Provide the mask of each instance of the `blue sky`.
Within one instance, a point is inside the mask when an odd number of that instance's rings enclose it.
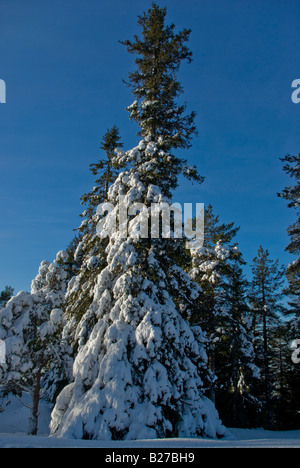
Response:
[[[54,260],[57,251],[65,248],[71,240],[80,221],[80,196],[91,188],[93,181],[88,165],[100,158],[99,142],[106,130],[117,124],[126,150],[138,143],[137,126],[130,119],[125,107],[133,101],[130,92],[122,82],[134,68],[133,58],[118,41],[132,38],[138,31],[137,16],[151,5],[151,1],[139,0],[26,0],[0,0],[0,79],[5,80],[7,88],[7,104],[0,104],[0,290],[9,283],[17,290],[28,290],[42,259]],[[197,167],[206,180],[199,188],[183,181],[174,196],[175,201],[211,203],[223,222],[233,222],[241,228],[236,239],[249,266],[260,244],[269,249],[272,257],[285,264],[292,259],[284,250],[288,242],[286,227],[295,220],[295,213],[275,194],[291,181],[283,172],[279,157],[300,152],[300,105],[291,102],[292,80],[300,78],[300,2],[296,0],[229,0],[157,0],[158,4],[168,8],[168,22],[175,22],[177,29],[192,28],[189,46],[193,52],[193,64],[183,66],[179,75],[185,91],[183,98],[189,109],[197,112],[198,137],[194,138],[192,148],[181,154]]]

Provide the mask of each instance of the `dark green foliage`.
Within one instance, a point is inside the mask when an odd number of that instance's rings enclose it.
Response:
[[[215,215],[210,204],[205,211],[205,230],[204,247],[193,253],[193,268],[190,273],[202,288],[202,294],[197,308],[191,316],[191,322],[199,324],[208,335],[207,350],[210,368],[217,378],[214,389],[211,389],[209,396],[214,400],[224,422],[233,426],[247,426],[249,412],[256,413],[258,408],[258,403],[253,394],[252,384],[254,379],[258,377],[258,370],[254,364],[254,355],[251,337],[246,321],[248,312],[247,295],[247,288],[248,284],[243,275],[241,266],[245,264],[237,245],[233,240],[239,228],[234,227],[234,223],[224,224],[219,222],[219,217]]]
[[[300,154],[296,156],[287,155],[280,160],[285,164],[283,168],[287,175],[294,179],[296,185],[286,186],[278,196],[288,201],[288,207],[298,210],[296,222],[288,227],[287,231],[290,238],[290,241],[286,249],[290,253],[296,256],[295,260],[291,262],[287,269],[288,288],[284,291],[289,295],[290,300],[289,304],[291,313],[295,313],[299,318],[300,314],[300,263],[299,259],[300,249],[300,219],[299,215],[300,197]]]
[[[242,256],[233,240],[240,228],[234,227],[234,223],[227,224],[219,222],[219,216],[214,214],[212,206],[208,205],[205,209],[204,236],[204,245],[202,249],[193,253],[193,267],[190,273],[195,280],[200,284],[203,292],[201,303],[198,306],[198,310],[192,318],[193,323],[200,323],[203,328],[210,334],[218,327],[215,323],[216,318],[219,314],[222,303],[222,294],[223,288],[226,283],[226,277],[231,271],[231,262],[236,262],[243,264]]]
[[[300,246],[300,219],[299,215],[300,189],[300,153],[296,156],[287,155],[279,159],[284,163],[283,170],[288,176],[293,179],[294,184],[285,187],[278,196],[288,201],[288,207],[296,209],[296,221],[291,225],[287,229],[290,241],[285,250],[296,257],[288,266],[286,270],[286,277],[289,284],[284,289],[285,298],[288,306],[284,314],[290,317],[289,321],[285,321],[278,329],[273,341],[274,347],[277,351],[277,360],[274,366],[279,374],[274,402],[274,416],[276,421],[276,425],[280,428],[291,429],[299,428],[300,422],[300,365],[293,362],[291,358],[292,354],[291,343],[300,337],[300,264],[299,260]]]
[[[14,289],[10,286],[6,286],[4,290],[0,292],[0,309],[5,307],[7,303],[12,297],[14,293]]]
[[[138,69],[129,75],[130,85],[136,99],[132,105],[127,108],[131,114],[131,118],[139,124],[139,133],[146,141],[155,141],[160,150],[151,161],[152,170],[147,169],[145,184],[154,184],[160,186],[166,196],[171,196],[171,191],[178,186],[178,175],[182,174],[190,180],[201,183],[204,179],[198,173],[196,167],[188,165],[186,160],[177,157],[170,153],[171,149],[190,147],[191,139],[196,132],[196,128],[194,123],[195,112],[185,116],[185,105],[178,105],[176,98],[184,91],[176,77],[182,61],[190,62],[192,54],[185,44],[188,40],[191,31],[186,29],[176,34],[174,25],[169,26],[165,25],[166,9],[153,4],[151,8],[139,18],[138,23],[142,30],[142,38],[135,36],[133,41],[127,40],[122,42],[129,52],[138,56],[135,61]]]
[[[284,172],[292,178],[294,178],[297,183],[297,185],[292,186],[288,186],[284,188],[282,192],[277,195],[283,198],[289,202],[287,207],[299,208],[300,188],[299,184],[300,176],[300,152],[298,156],[294,156],[288,155],[279,159],[285,164],[283,168]]]
[[[87,194],[83,195],[81,198],[82,204],[87,204],[87,211],[82,216],[91,219],[95,213],[95,209],[102,203],[107,200],[108,190],[110,186],[116,178],[120,167],[116,167],[115,149],[123,147],[123,145],[120,140],[119,131],[115,124],[112,128],[107,130],[101,142],[100,149],[105,152],[106,158],[90,165],[90,169],[94,176],[97,176],[93,190]]]
[[[259,369],[254,364],[254,351],[247,319],[249,311],[247,300],[248,282],[243,275],[242,268],[237,264],[233,264],[227,276],[227,281],[222,294],[223,306],[223,319],[216,349],[217,349],[215,363],[218,378],[216,396],[216,403],[223,421],[227,425],[231,427],[251,427],[255,420],[260,409],[260,403],[254,394],[254,384],[260,376]]]
[[[281,322],[273,332],[270,341],[270,346],[272,350],[272,359],[270,365],[273,378],[272,387],[272,402],[273,424],[274,428],[285,430],[299,429],[300,425],[300,369],[299,364],[293,362],[291,344],[295,337],[295,332],[289,322]]]
[[[284,267],[279,265],[278,259],[274,261],[269,258],[269,251],[260,247],[257,256],[253,259],[252,272],[253,277],[251,284],[250,300],[252,311],[252,330],[256,355],[256,363],[260,367],[262,374],[262,378],[261,387],[258,391],[264,400],[264,405],[265,417],[264,421],[265,427],[272,427],[273,421],[271,398],[273,393],[273,386],[275,379],[272,369],[272,365],[274,356],[274,350],[271,345],[271,341],[274,333],[280,323],[281,314],[285,311],[281,301],[282,297],[282,289],[285,271]]]
[[[70,259],[70,266],[77,277],[76,288],[69,287],[67,298],[67,311],[70,316],[75,317],[75,322],[78,322],[89,307],[91,303],[92,299],[91,291],[99,274],[106,265],[105,249],[107,245],[107,239],[101,239],[97,234],[97,229],[98,217],[96,212],[99,205],[107,201],[109,187],[116,179],[120,168],[115,157],[115,149],[123,146],[120,140],[119,131],[115,124],[112,128],[107,130],[101,142],[100,149],[105,152],[105,158],[96,163],[90,164],[90,169],[97,178],[92,191],[82,196],[80,201],[88,207],[81,216],[85,218],[78,230],[78,234],[71,243],[67,251]]]
[[[130,82],[133,87],[133,93],[137,100],[130,108],[131,116],[139,125],[141,135],[157,141],[158,137],[163,138],[166,149],[189,147],[191,136],[197,131],[194,124],[195,112],[184,117],[185,105],[178,106],[174,100],[183,92],[181,85],[176,79],[176,75],[183,61],[191,62],[192,53],[185,44],[189,39],[191,30],[186,29],[176,34],[174,25],[165,26],[166,9],[153,3],[151,9],[138,18],[138,23],[142,30],[142,40],[135,35],[134,42],[128,40],[121,42],[126,46],[128,51],[139,56],[135,61],[139,69],[129,75]]]

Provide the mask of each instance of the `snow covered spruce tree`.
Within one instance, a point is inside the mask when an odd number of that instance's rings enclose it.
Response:
[[[83,335],[73,369],[74,381],[60,393],[52,415],[51,430],[57,436],[97,439],[126,439],[176,437],[222,437],[225,432],[213,404],[204,394],[210,382],[201,327],[191,328],[186,320],[201,291],[176,262],[184,250],[181,240],[162,236],[161,229],[151,237],[150,217],[152,204],[170,203],[172,189],[176,187],[178,175],[183,173],[192,180],[201,181],[196,169],[187,165],[185,161],[172,155],[171,149],[188,147],[194,128],[193,122],[194,114],[184,118],[184,108],[177,105],[175,99],[182,90],[175,77],[181,62],[192,57],[184,43],[188,40],[189,30],[175,34],[173,25],[169,27],[165,25],[166,10],[153,4],[151,9],[139,18],[143,39],[135,38],[135,42],[124,41],[130,52],[137,53],[138,70],[129,77],[137,100],[130,108],[132,118],[138,122],[142,139],[138,146],[126,152],[118,150],[115,157],[119,163],[127,161],[129,169],[121,171],[108,191],[108,199],[113,207],[107,215],[97,210],[100,217],[99,235],[105,237],[109,231],[109,242],[106,249],[107,265],[98,276],[93,292],[93,301],[81,320],[82,329],[92,329],[89,335]]]
[[[24,392],[30,394],[32,401],[30,406],[29,433],[33,435],[37,433],[38,427],[38,408],[43,392],[59,382],[68,378],[66,373],[69,368],[69,360],[70,350],[67,344],[61,340],[64,296],[66,289],[67,274],[60,263],[64,257],[65,252],[59,252],[55,261],[50,264],[47,260],[41,263],[37,277],[32,282],[31,293],[21,292],[11,298],[6,307],[0,311],[0,339],[5,342],[6,354],[6,360],[0,364],[0,384],[3,394],[13,393],[21,398]],[[48,382],[43,385],[43,379]]]

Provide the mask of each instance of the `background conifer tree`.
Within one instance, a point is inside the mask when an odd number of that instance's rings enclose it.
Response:
[[[222,318],[218,332],[218,340],[216,344],[215,370],[217,377],[216,404],[224,423],[230,427],[253,427],[257,421],[257,417],[261,408],[261,403],[255,394],[255,388],[260,377],[260,370],[255,363],[255,356],[251,332],[248,319],[249,314],[248,297],[248,282],[243,275],[242,267],[235,261],[231,266],[226,278],[226,282],[221,295],[223,304],[222,309]]]
[[[7,302],[10,300],[14,293],[14,289],[10,286],[6,286],[2,292],[1,290],[0,297],[0,309],[6,306]]]
[[[281,317],[285,310],[281,301],[282,297],[282,288],[284,280],[285,268],[279,265],[279,261],[270,259],[269,251],[264,249],[260,246],[256,257],[253,259],[250,298],[252,318],[252,332],[254,339],[254,344],[256,355],[256,363],[261,370],[262,378],[262,383],[261,394],[264,400],[264,405],[265,427],[272,427],[273,422],[272,407],[272,391],[274,379],[272,373],[272,367],[273,351],[271,345],[272,336],[280,323]]]
[[[300,375],[299,365],[294,363],[291,358],[291,350],[290,345],[294,340],[299,338],[300,322],[300,263],[299,259],[300,247],[300,221],[299,212],[300,190],[300,154],[294,156],[288,155],[280,159],[284,163],[283,170],[293,180],[293,184],[286,187],[277,195],[288,201],[288,208],[294,208],[296,216],[296,221],[286,229],[291,240],[285,249],[295,258],[289,264],[286,271],[286,275],[288,284],[284,289],[288,306],[286,310],[286,315],[290,318],[279,329],[277,336],[278,362],[277,369],[285,369],[280,374],[280,382],[278,385],[278,396],[276,401],[277,419],[284,427],[289,429],[299,427]]]
[[[115,181],[120,167],[117,167],[117,161],[115,157],[115,148],[123,148],[123,144],[120,140],[119,130],[115,125],[110,129],[108,129],[103,137],[100,145],[100,149],[105,152],[106,157],[97,162],[90,165],[90,169],[93,175],[98,177],[95,181],[95,185],[89,193],[82,196],[81,200],[83,204],[87,205],[87,209],[82,216],[88,219],[90,223],[94,221],[93,218],[95,214],[95,211],[100,204],[107,200],[109,186]]]
[[[296,156],[287,155],[280,160],[284,163],[283,169],[290,177],[294,179],[295,184],[284,188],[278,196],[288,201],[288,207],[296,210],[297,219],[292,225],[288,227],[288,234],[291,240],[286,248],[286,250],[297,258],[290,263],[287,269],[287,277],[289,286],[286,292],[290,298],[290,312],[295,314],[296,323],[295,324],[296,328],[300,329],[300,262],[299,258],[300,250],[300,219],[299,215],[300,197],[300,154]]]
[[[205,210],[204,235],[204,246],[200,249],[192,250],[192,267],[189,273],[192,279],[196,281],[201,287],[202,293],[190,319],[191,324],[196,324],[201,326],[209,338],[207,349],[211,371],[215,372],[215,349],[218,341],[217,332],[221,325],[223,313],[222,307],[223,303],[222,292],[226,283],[226,277],[230,272],[231,266],[231,262],[240,261],[241,256],[236,244],[232,242],[239,228],[234,227],[234,223],[226,224],[220,224],[218,216],[214,214],[212,206],[210,204]],[[211,398],[214,399],[214,391],[212,388]]]
[[[102,239],[98,236],[97,231],[98,216],[96,211],[99,205],[107,201],[109,188],[116,178],[120,168],[115,157],[115,149],[123,146],[120,140],[119,131],[115,124],[112,128],[107,130],[101,142],[100,149],[105,152],[105,157],[98,162],[90,165],[90,169],[93,175],[97,177],[93,188],[89,193],[85,194],[81,197],[82,204],[86,205],[86,209],[81,216],[84,220],[78,229],[78,233],[75,237],[67,250],[70,261],[70,268],[73,273],[72,278],[68,286],[66,297],[67,301],[66,312],[69,320],[68,324],[69,330],[64,331],[69,335],[69,339],[72,343],[76,352],[79,340],[82,343],[85,338],[83,336],[79,337],[76,331],[77,326],[84,314],[91,304],[93,297],[92,293],[97,277],[101,271],[106,265],[106,258],[105,249],[107,245],[107,239]],[[88,330],[86,330],[85,337],[87,336]]]
[[[232,224],[220,223],[219,216],[214,214],[212,206],[210,204],[205,210],[204,237],[204,243],[203,247],[192,252],[192,268],[190,272],[191,277],[201,286],[202,293],[190,319],[191,323],[200,325],[208,336],[207,347],[210,368],[217,378],[214,385],[210,391],[210,396],[216,403],[217,407],[227,423],[236,426],[245,424],[250,404],[253,408],[257,403],[251,392],[251,386],[254,377],[258,375],[258,370],[254,363],[254,352],[246,321],[248,311],[246,291],[247,283],[243,276],[241,266],[245,263],[234,239],[239,229]]]

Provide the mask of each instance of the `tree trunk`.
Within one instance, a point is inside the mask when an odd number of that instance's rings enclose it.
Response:
[[[266,419],[266,426],[269,430],[272,426],[272,418],[271,403],[270,380],[269,357],[267,327],[266,312],[264,309],[263,314],[263,342],[264,362],[265,384],[265,397]]]
[[[29,421],[29,427],[28,431],[29,435],[37,435],[38,427],[38,413],[40,397],[41,383],[41,370],[39,370],[37,374],[35,386],[33,391],[31,411]]]
[[[215,373],[215,353],[214,349],[211,349],[211,351],[208,355],[208,366],[214,375]],[[210,385],[208,397],[215,405],[216,399],[216,392],[215,385],[214,383],[211,387]]]

